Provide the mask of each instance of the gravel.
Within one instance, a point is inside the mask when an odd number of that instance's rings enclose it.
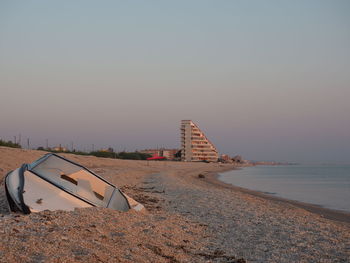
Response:
[[[235,168],[229,165],[196,163],[128,161],[69,155],[64,156],[88,167],[118,186],[130,196],[145,205],[147,211],[142,214],[134,211],[122,212],[100,208],[77,209],[73,211],[45,211],[28,215],[9,214],[6,205],[4,193],[0,191],[0,262],[232,262],[350,262],[350,234],[349,215],[343,215],[343,221],[331,220],[296,206],[289,202],[278,201],[247,193],[216,182],[213,173]],[[4,178],[5,174],[25,162],[30,163],[44,154],[44,152],[13,149],[0,147],[0,180]]]
[[[149,176],[149,180],[154,183],[148,185],[159,191],[165,191],[160,195],[165,201],[163,207],[167,212],[181,215],[193,222],[196,222],[205,228],[207,242],[205,249],[213,255],[219,251],[223,254],[239,258],[243,258],[249,262],[350,262],[350,229],[349,224],[326,219],[284,202],[276,202],[236,191],[227,187],[216,186],[200,179],[195,174],[189,175],[175,175],[167,173],[162,173],[158,175]],[[218,262],[223,259],[219,258]]]

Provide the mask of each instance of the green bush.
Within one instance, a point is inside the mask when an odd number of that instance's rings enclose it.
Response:
[[[142,153],[138,152],[120,152],[117,156],[117,158],[122,159],[140,160],[145,160],[150,157],[152,156],[149,154]]]
[[[112,152],[98,151],[93,151],[95,152],[90,152],[89,155],[92,155],[97,157],[108,158],[115,158],[116,154],[117,153]]]
[[[92,155],[98,157],[106,158],[110,158],[136,160],[145,160],[150,157],[153,157],[149,154],[148,154],[137,152],[122,152],[118,153],[110,151],[94,151],[89,153],[85,152],[78,151],[72,150],[74,151],[55,151],[49,148],[49,150],[41,146],[36,149],[38,150],[56,153],[69,153],[79,155]],[[0,140],[0,146],[3,146],[15,148],[20,148],[22,147],[18,144],[11,141],[5,142],[7,141]]]
[[[56,153],[66,153],[78,155],[86,155],[84,156],[90,155],[89,153],[80,151],[74,151],[76,150],[70,151],[57,151],[49,149],[46,149],[44,150],[49,152]]]
[[[90,152],[89,155],[92,155],[97,157],[108,158],[126,159],[133,160],[145,160],[150,157],[151,157],[151,155],[138,152],[123,152],[117,153],[113,152],[95,151],[94,152]]]
[[[14,148],[22,148],[20,144],[16,143],[14,143],[11,141],[6,141],[8,142],[1,140],[0,141],[0,146],[2,146]]]

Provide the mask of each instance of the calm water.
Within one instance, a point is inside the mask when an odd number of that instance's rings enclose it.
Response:
[[[328,208],[346,211],[350,211],[350,165],[291,165],[287,166],[263,166],[249,167],[220,174],[219,179],[223,181],[240,187],[263,192],[285,198],[318,205]]]

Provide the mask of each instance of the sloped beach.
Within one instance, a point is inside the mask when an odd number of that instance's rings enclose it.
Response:
[[[129,195],[146,206],[148,212],[138,213],[134,211],[122,212],[99,208],[77,209],[71,212],[59,211],[48,211],[27,215],[8,214],[3,192],[0,201],[0,262],[245,262],[346,262],[350,260],[350,225],[343,221],[327,219],[316,213],[312,213],[292,204],[276,200],[272,200],[219,183],[215,179],[215,173],[233,169],[233,165],[197,163],[129,161],[63,154],[67,158],[82,164],[118,186]],[[42,156],[46,152],[0,147],[0,178],[3,179],[7,172],[18,167],[23,163],[29,163]],[[205,178],[198,178],[199,173]]]

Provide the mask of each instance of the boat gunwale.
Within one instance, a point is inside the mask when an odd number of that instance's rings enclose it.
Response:
[[[114,196],[115,191],[119,191],[119,192],[123,197],[128,207],[129,211],[131,208],[130,204],[127,198],[121,190],[117,187],[87,168],[79,164],[65,158],[54,153],[48,153],[43,156],[37,160],[33,162],[35,164],[32,166],[29,164],[24,164],[20,167],[19,172],[19,186],[19,194],[18,192],[20,204],[17,204],[15,200],[11,196],[9,192],[9,194],[12,200],[16,205],[23,213],[27,214],[31,213],[30,208],[25,204],[23,196],[24,182],[25,181],[24,176],[24,171],[29,171],[43,180],[47,182],[74,197],[94,207],[99,207],[108,208],[108,206],[111,201],[112,196]],[[114,188],[110,199],[108,202],[106,207],[100,206],[89,200],[75,194],[59,185],[40,175],[37,172],[33,171],[34,168],[51,156],[55,156],[61,159],[79,167],[87,171],[101,180]],[[15,171],[13,170],[8,173],[5,178],[5,187],[7,191],[7,178]]]

